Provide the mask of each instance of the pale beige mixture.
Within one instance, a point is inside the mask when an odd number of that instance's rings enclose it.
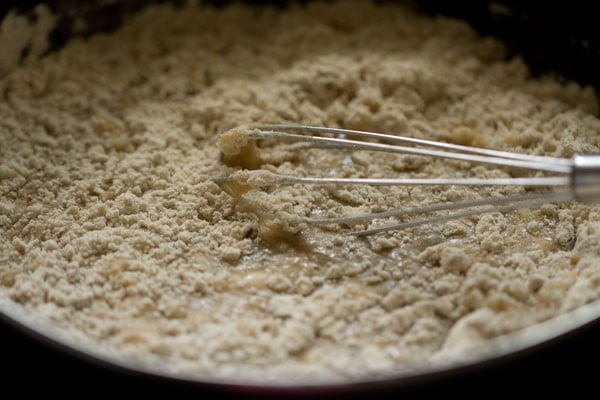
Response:
[[[415,15],[398,7],[342,1],[284,9],[235,6],[219,9],[191,5],[182,10],[164,6],[148,8],[116,32],[73,41],[65,48],[38,61],[30,60],[0,80],[0,299],[15,301],[37,317],[85,335],[101,349],[149,366],[201,376],[293,380],[341,379],[407,370],[462,357],[476,344],[554,316],[600,297],[600,210],[573,204],[484,216],[363,238],[342,235],[349,227],[308,227],[289,222],[298,216],[336,216],[523,191],[518,189],[327,187],[290,186],[248,190],[234,185],[218,185],[211,179],[240,170],[235,158],[222,158],[217,145],[218,134],[240,124],[285,122],[373,130],[479,146],[566,157],[600,149],[600,123],[595,116],[598,105],[592,89],[550,78],[532,79],[520,58],[507,60],[502,44],[479,37],[462,22]],[[399,155],[363,152],[291,151],[270,146],[245,158],[242,167],[298,175],[361,177],[510,176],[525,172]]]

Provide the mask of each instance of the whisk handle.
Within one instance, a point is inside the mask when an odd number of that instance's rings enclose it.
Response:
[[[573,162],[571,176],[571,189],[576,200],[585,203],[592,203],[600,201],[600,155],[593,154],[593,155],[575,155],[572,160]]]

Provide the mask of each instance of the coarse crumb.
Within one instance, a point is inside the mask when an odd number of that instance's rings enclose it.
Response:
[[[70,41],[65,48],[38,61],[30,60],[0,80],[0,297],[16,302],[37,316],[65,329],[80,332],[103,351],[144,365],[203,376],[285,381],[346,379],[399,372],[461,358],[488,340],[547,319],[600,298],[600,210],[576,204],[552,205],[509,213],[494,213],[438,225],[422,226],[365,238],[343,235],[348,226],[316,226],[300,223],[302,218],[323,218],[399,209],[427,203],[524,192],[523,188],[313,186],[303,185],[271,186],[273,175],[349,177],[510,177],[527,172],[396,154],[332,151],[248,141],[241,130],[226,131],[245,124],[288,123],[370,130],[499,149],[563,157],[600,150],[600,127],[594,90],[548,77],[532,78],[520,58],[507,58],[503,44],[478,36],[461,21],[417,15],[396,5],[340,1],[275,8],[234,4],[220,9],[199,5],[149,7],[114,32]],[[356,224],[355,229],[378,226],[382,221]],[[240,179],[225,182],[215,179],[233,174]]]

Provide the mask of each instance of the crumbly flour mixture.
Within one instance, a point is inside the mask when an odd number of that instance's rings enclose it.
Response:
[[[217,144],[219,134],[240,124],[287,122],[379,131],[477,146],[565,157],[600,150],[598,105],[592,89],[549,77],[532,79],[520,58],[507,59],[504,47],[490,38],[480,38],[461,21],[416,15],[397,6],[341,1],[280,9],[236,5],[218,9],[190,4],[181,9],[166,6],[149,7],[116,32],[71,41],[65,48],[38,61],[30,60],[0,80],[0,299],[17,303],[40,319],[81,334],[100,348],[132,362],[202,376],[294,380],[343,379],[397,372],[459,359],[490,339],[542,321],[600,297],[600,209],[575,204],[555,205],[503,214],[497,213],[363,238],[345,236],[348,226],[307,227],[293,222],[297,216],[337,216],[380,211],[426,203],[522,192],[521,188],[510,189],[274,186],[262,190],[216,183],[211,179],[249,168],[286,174],[352,177],[497,177],[526,175],[523,171],[381,153],[289,149],[289,145],[269,145],[240,157],[222,157]]]

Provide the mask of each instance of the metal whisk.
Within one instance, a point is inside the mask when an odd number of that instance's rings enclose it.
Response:
[[[307,218],[303,221],[310,224],[345,224],[394,217],[424,214],[441,211],[456,211],[452,213],[422,218],[365,230],[350,232],[351,235],[368,235],[426,224],[442,222],[490,212],[503,212],[521,208],[537,207],[547,203],[558,203],[574,200],[585,203],[591,203],[600,200],[600,155],[576,155],[570,159],[522,154],[453,144],[387,134],[333,128],[291,125],[261,125],[235,128],[223,134],[221,138],[223,144],[234,137],[233,153],[249,143],[266,139],[284,142],[303,142],[313,148],[380,151],[448,159],[532,170],[555,174],[550,176],[515,178],[361,178],[303,177],[264,173],[252,182],[256,186],[299,184],[340,184],[395,185],[413,186],[417,185],[508,186],[535,187],[558,187],[562,190],[546,190],[517,195],[484,198],[454,202],[428,204],[418,207],[352,216],[319,219]],[[220,182],[233,180],[232,176],[216,179]],[[368,142],[363,139],[376,140],[380,142]]]

